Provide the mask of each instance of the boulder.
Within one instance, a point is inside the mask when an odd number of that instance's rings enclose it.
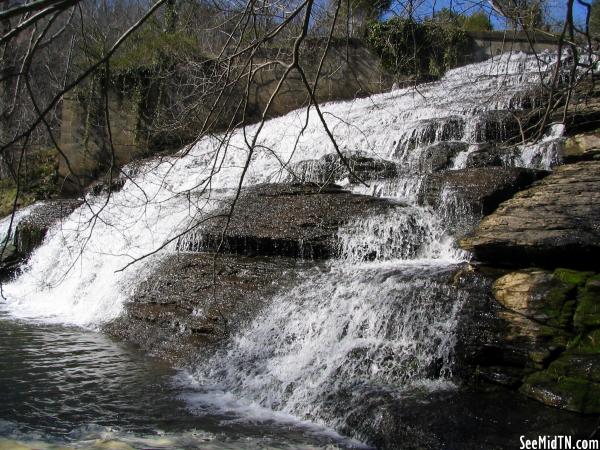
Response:
[[[465,249],[473,252],[477,260],[503,266],[521,267],[534,266],[551,267],[596,268],[600,266],[600,261],[597,257],[600,251],[600,163],[593,161],[559,166],[553,173],[532,187],[516,195],[511,199],[505,202],[492,214],[484,218],[472,236],[461,241],[461,246]]]
[[[465,324],[468,329],[459,333],[459,358],[471,357],[466,361],[474,367],[478,378],[518,389],[527,396],[550,406],[582,413],[600,413],[600,323],[597,318],[600,307],[600,275],[566,269],[557,269],[552,272],[532,268],[504,274],[495,280],[492,287],[495,302],[482,305],[480,296],[472,297],[477,301],[463,314],[472,319]],[[467,355],[461,354],[465,349],[471,352]],[[464,338],[470,338],[465,346]]]
[[[181,238],[178,244],[178,249],[183,251],[216,250],[247,255],[275,255],[308,258],[325,258],[335,255],[339,249],[336,234],[339,226],[352,220],[402,208],[402,206],[383,199],[353,194],[335,185],[328,185],[324,187],[310,184],[264,184],[251,187],[241,193],[230,221],[224,234],[229,208],[225,207],[214,220],[210,221],[202,228]]]
[[[488,144],[480,144],[475,151],[469,153],[466,158],[465,166],[469,168],[497,166],[503,166],[505,161],[515,157],[516,151],[516,147],[502,147],[498,145]]]
[[[493,274],[487,274],[478,268],[461,274],[460,283],[469,291],[469,305],[461,310],[457,335],[456,355],[458,372],[465,377],[470,377],[474,371],[484,379],[506,385],[519,385],[525,372],[541,368],[556,354],[566,348],[569,340],[568,331],[546,325],[504,307],[491,296]]]
[[[526,377],[520,390],[526,395],[550,406],[586,414],[600,414],[600,340],[600,333],[597,329],[596,332],[580,336],[569,350],[563,353],[544,370],[532,374]]]
[[[593,133],[578,134],[570,137],[565,141],[563,152],[563,157],[565,162],[575,162],[583,160],[591,160],[600,158],[600,133],[597,132]]]
[[[22,260],[13,241],[8,242],[0,244],[0,278],[11,274],[18,266]]]
[[[465,119],[460,116],[448,116],[450,117],[426,119],[420,120],[414,124],[410,133],[406,134],[397,145],[395,150],[396,156],[409,152],[417,148],[444,141],[460,141],[464,138],[465,124]]]
[[[159,265],[151,276],[141,283],[125,308],[125,314],[105,326],[105,331],[112,335],[132,342],[155,355],[180,365],[191,364],[197,358],[207,356],[224,339],[231,335],[243,324],[252,319],[273,293],[294,280],[296,269],[307,264],[292,259],[275,257],[265,258],[251,258],[235,255],[217,255],[206,253],[171,255]]]
[[[590,276],[584,287],[580,288],[577,300],[577,308],[574,314],[573,321],[574,325],[578,330],[583,331],[600,327],[600,275],[596,275],[594,276]]]
[[[444,205],[449,193],[456,198],[471,211],[478,214],[490,214],[503,201],[508,199],[520,190],[545,176],[546,172],[537,170],[520,168],[489,167],[485,168],[471,168],[456,170],[448,170],[427,175],[423,182],[418,198],[419,203],[437,208]]]
[[[505,110],[489,110],[484,112],[479,113],[477,117],[478,122],[475,127],[473,139],[477,142],[501,142],[519,135],[519,122],[517,117],[513,111]]]

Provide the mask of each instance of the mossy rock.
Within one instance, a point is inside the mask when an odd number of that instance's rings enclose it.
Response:
[[[546,371],[549,375],[557,379],[564,377],[568,377],[578,379],[583,382],[586,381],[596,383],[600,383],[600,353],[592,354],[579,354],[566,352],[549,365]]]
[[[587,333],[582,334],[578,336],[568,345],[568,349],[569,353],[581,355],[592,354],[596,354],[600,355],[600,329],[596,329]]]
[[[529,269],[509,273],[499,278],[494,284],[494,295],[498,302],[507,308],[545,325],[566,329],[572,329],[572,321],[576,305],[577,287],[584,284],[586,279],[592,274],[585,272],[579,272],[566,269],[558,269],[553,273],[537,269]]]
[[[600,384],[577,378],[567,377],[554,378],[546,372],[538,372],[527,377],[520,390],[524,394],[547,405],[576,412],[587,414],[596,414],[600,413]]]
[[[578,287],[584,286],[588,278],[592,276],[594,272],[585,272],[561,268],[554,270],[553,277],[565,283]]]
[[[47,225],[39,225],[34,222],[24,221],[16,227],[15,233],[16,237],[15,240],[18,253],[22,255],[28,255],[43,242],[45,236],[47,231]]]
[[[600,327],[600,274],[598,274],[589,278],[584,287],[579,289],[577,308],[574,315],[573,321],[576,328],[581,331]]]

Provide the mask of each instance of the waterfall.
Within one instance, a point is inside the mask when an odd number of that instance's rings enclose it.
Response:
[[[331,403],[343,390],[375,386],[399,394],[418,385],[430,389],[451,387],[452,359],[457,316],[468,295],[449,282],[457,267],[469,257],[456,248],[452,230],[465,216],[451,193],[445,193],[445,208],[436,211],[418,204],[417,198],[423,178],[432,168],[430,160],[437,157],[440,167],[455,170],[466,166],[470,155],[484,142],[504,140],[514,126],[509,112],[536,103],[535,87],[553,63],[552,54],[541,54],[541,61],[521,53],[512,53],[450,71],[439,81],[356,100],[322,105],[323,114],[342,152],[357,152],[398,165],[398,175],[392,179],[370,181],[368,186],[352,182],[346,177],[334,180],[356,193],[385,197],[406,204],[402,215],[390,213],[346,223],[338,230],[339,258],[304,272],[295,286],[278,294],[264,311],[225,347],[190,375],[206,389],[229,393],[242,401],[336,427],[344,418],[327,412]],[[187,230],[198,231],[197,225],[234,192],[249,152],[244,140],[258,131],[256,124],[226,136],[207,137],[179,154],[130,165],[126,170],[130,177],[119,192],[86,197],[87,202],[49,231],[42,246],[34,252],[18,278],[2,287],[7,300],[1,306],[15,317],[74,324],[94,328],[117,317],[140,280],[149,276],[162,258],[176,251],[177,238]],[[267,121],[260,135],[243,185],[290,180],[290,170],[303,170],[303,177],[317,176],[320,158],[336,152],[316,115],[301,110]],[[518,154],[505,159],[505,164],[548,168],[556,163],[560,134],[557,130],[534,147],[522,146]]]

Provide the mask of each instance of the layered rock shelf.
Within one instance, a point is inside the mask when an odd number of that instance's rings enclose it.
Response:
[[[251,256],[256,255],[268,256],[273,255],[318,259],[334,256],[337,249],[336,232],[341,225],[351,220],[401,208],[402,206],[387,200],[361,195],[357,195],[333,185],[320,186],[316,184],[264,184],[249,188],[241,193],[229,222],[226,217],[231,209],[226,207],[215,215],[219,217],[197,231],[184,236],[179,242],[178,249],[182,251],[210,251],[217,250]]]
[[[548,267],[600,268],[600,238],[600,161],[587,161],[558,167],[553,173],[531,188],[521,192],[502,204],[494,213],[484,218],[473,235],[461,241],[462,246],[473,253],[478,261],[491,263],[495,265],[525,267],[536,265]]]

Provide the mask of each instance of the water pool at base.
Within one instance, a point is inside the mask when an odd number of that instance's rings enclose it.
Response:
[[[272,448],[294,449],[319,448],[353,448],[357,445],[316,426],[275,417],[254,415],[244,420],[233,409],[229,415],[222,407],[217,415],[201,413],[198,405],[191,411],[188,399],[196,394],[190,387],[177,382],[177,372],[155,359],[145,356],[132,347],[113,340],[102,334],[77,328],[26,323],[12,320],[0,315],[0,450],[25,448],[46,449],[65,448],[140,449],[201,449]]]

